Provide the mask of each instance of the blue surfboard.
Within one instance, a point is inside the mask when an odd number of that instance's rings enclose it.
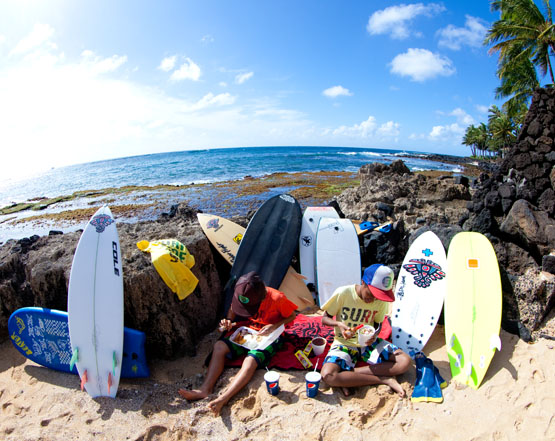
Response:
[[[72,354],[68,326],[68,316],[67,312],[37,307],[25,307],[17,310],[11,314],[8,323],[8,330],[12,342],[17,350],[27,358],[43,366],[60,371],[74,374],[78,373],[75,365],[70,370],[70,363]],[[146,338],[144,332],[124,327],[124,338],[121,376],[125,378],[137,378],[148,377],[150,373],[146,361],[144,346]]]

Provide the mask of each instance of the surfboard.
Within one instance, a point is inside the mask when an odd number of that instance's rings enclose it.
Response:
[[[232,265],[243,236],[245,232],[245,228],[227,219],[212,214],[198,213],[197,217],[203,231],[211,243],[226,260]],[[278,289],[282,292],[294,303],[298,306],[298,310],[301,311],[314,305],[314,300],[304,281],[304,277],[295,271],[290,265],[281,284]]]
[[[75,252],[70,275],[68,299],[68,317],[69,331],[72,350],[72,360],[76,366],[81,379],[81,384],[92,397],[105,396],[115,397],[118,388],[121,372],[123,349],[123,280],[121,251],[115,222],[108,206],[102,206],[92,217],[83,231]]]
[[[346,219],[321,218],[319,222],[316,239],[316,271],[319,305],[323,305],[332,295],[336,288],[347,285],[361,283],[361,263],[359,243],[357,234],[352,222]]]
[[[457,382],[468,385],[475,389],[479,387],[485,375],[496,350],[501,350],[501,342],[499,336],[502,307],[502,294],[499,268],[494,249],[488,239],[482,234],[475,232],[461,232],[454,236],[449,246],[447,261],[448,267],[447,290],[444,307],[445,331],[447,351],[453,378]]]
[[[447,261],[444,247],[436,234],[431,231],[427,231],[416,238],[410,247],[403,261],[397,280],[395,291],[395,299],[391,310],[392,342],[408,354],[412,355],[422,350],[426,344],[435,328],[442,309],[447,287],[447,279],[446,274]]]
[[[72,369],[70,363],[72,355],[68,326],[68,312],[37,307],[28,307],[18,309],[12,313],[8,321],[8,330],[12,342],[16,349],[25,357],[42,366],[67,373],[78,374],[75,364]],[[130,328],[124,327],[123,357],[121,372],[121,378],[138,378],[149,377],[150,373],[146,360],[144,345],[146,337],[143,332]]]
[[[298,246],[298,240],[301,228],[302,213],[298,202],[291,196],[287,194],[282,194],[270,198],[259,207],[249,223],[239,247],[230,272],[230,282],[226,285],[224,308],[226,314],[231,304],[235,283],[240,276],[251,271],[256,271],[267,286],[278,289],[282,282]]]
[[[335,218],[339,218],[337,211],[332,207],[307,207],[303,215],[301,230],[299,241],[299,253],[301,274],[306,278],[305,283],[314,285],[316,281],[315,268],[315,249],[316,235],[318,228],[319,221],[322,217]]]

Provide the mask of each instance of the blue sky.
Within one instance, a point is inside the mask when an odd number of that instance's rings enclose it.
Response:
[[[470,150],[460,143],[466,126],[487,120],[487,108],[498,103],[494,98],[497,56],[490,56],[482,43],[484,34],[496,17],[486,0],[428,2],[295,0],[267,1],[241,0],[164,1],[120,0],[0,0],[0,139],[5,173],[21,173],[22,166],[29,170],[124,156],[191,149],[244,146],[304,145],[372,147],[466,155]]]

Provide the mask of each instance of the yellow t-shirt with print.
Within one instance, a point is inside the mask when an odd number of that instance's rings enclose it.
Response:
[[[355,285],[347,285],[349,286],[340,287],[335,290],[332,296],[321,308],[331,316],[335,316],[337,321],[339,321],[351,328],[361,324],[367,324],[373,326],[374,323],[381,323],[390,309],[388,303],[376,299],[371,303],[364,302],[357,294],[355,289]],[[359,347],[356,334],[351,339],[347,340],[343,337],[340,327],[334,327],[335,337],[335,342],[345,345]]]

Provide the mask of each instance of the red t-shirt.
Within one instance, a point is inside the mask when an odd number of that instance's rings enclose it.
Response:
[[[298,307],[298,306],[289,300],[284,293],[270,287],[266,287],[266,296],[260,305],[257,313],[249,319],[249,326],[255,329],[260,329],[266,325],[270,324],[274,324],[290,316]]]

